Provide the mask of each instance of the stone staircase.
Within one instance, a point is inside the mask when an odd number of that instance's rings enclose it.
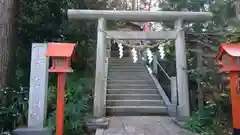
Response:
[[[112,56],[109,60],[108,73],[107,90],[106,105],[107,115],[113,116],[122,115],[128,116],[147,115],[167,115],[167,108],[164,103],[154,83],[145,66],[142,62],[133,63],[132,57],[125,57],[121,59]]]

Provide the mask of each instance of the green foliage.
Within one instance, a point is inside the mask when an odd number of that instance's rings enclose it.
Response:
[[[188,129],[191,129],[192,131],[200,133],[204,135],[216,135],[224,133],[229,135],[228,127],[231,127],[231,105],[229,102],[229,98],[228,89],[224,88],[222,80],[223,75],[219,74],[217,64],[216,66],[214,58],[203,57],[203,69],[198,68],[197,57],[197,53],[190,50],[197,49],[197,44],[204,51],[203,56],[206,54],[216,54],[215,50],[209,48],[213,48],[217,49],[221,43],[228,42],[229,39],[232,42],[238,43],[240,38],[238,33],[232,35],[233,32],[239,32],[239,20],[236,21],[236,16],[234,4],[234,0],[166,0],[160,4],[160,8],[164,10],[192,11],[209,11],[213,13],[213,19],[205,23],[191,23],[191,25],[186,25],[185,30],[186,30],[187,58],[188,69],[189,79],[189,85],[190,93],[191,102],[191,106],[193,111],[195,111],[191,118],[186,125]],[[175,62],[175,55],[174,44],[169,42],[164,48],[166,53],[165,60],[168,61]],[[197,98],[194,97],[199,97],[199,90],[197,93],[198,87],[203,94],[204,98],[204,108],[197,108],[196,104]],[[164,63],[161,63],[166,70],[170,70],[168,65]],[[163,28],[172,28],[171,24],[167,23],[167,25]],[[200,34],[204,32],[212,34]],[[200,82],[200,86],[198,85],[198,81]],[[172,71],[166,71],[171,73]]]
[[[88,77],[78,72],[70,74],[67,79],[67,85],[65,93],[65,132],[72,135],[77,134],[84,134],[84,117],[91,115],[92,109],[92,96],[93,82],[94,82],[92,77]],[[1,100],[7,102],[1,102],[0,107],[1,105],[0,112],[0,131],[10,131],[18,127],[25,127],[27,123],[28,103],[28,88],[22,88],[18,90],[8,88],[0,91],[0,95],[4,95],[5,99]],[[49,86],[48,95],[48,126],[54,130],[55,129],[56,111],[55,113],[56,107],[56,86],[52,85]],[[3,132],[0,133],[3,134]]]
[[[75,72],[68,78],[67,88],[66,92],[65,119],[66,124],[65,131],[71,134],[82,133],[83,121],[84,116],[90,115],[92,98],[91,97],[93,82],[92,78],[94,73],[94,67],[96,39],[96,31],[97,25],[96,21],[78,21],[80,22],[69,21],[67,17],[67,9],[75,8],[88,9],[104,9],[106,6],[106,1],[92,0],[71,0],[73,1],[65,0],[20,0],[19,6],[20,10],[16,20],[18,29],[17,32],[18,37],[16,40],[17,46],[16,53],[17,57],[16,64],[16,77],[17,79],[16,86],[25,86],[24,92],[20,88],[15,89],[1,90],[0,95],[3,95],[3,100],[1,96],[0,109],[0,134],[4,131],[11,131],[17,126],[26,125],[28,91],[30,71],[31,48],[31,44],[35,42],[43,43],[44,42],[70,42],[77,43],[77,61],[72,63]],[[54,127],[55,126],[54,121],[56,105],[56,75],[50,74],[49,81],[48,108],[49,126]]]
[[[0,102],[0,131],[6,131],[12,130],[16,128],[16,126],[22,126],[26,125],[27,119],[27,112],[28,94],[28,90],[25,88],[21,87],[18,89],[14,89],[8,88],[0,90],[0,94],[2,98],[1,99],[2,102]],[[1,133],[3,132],[0,132]]]
[[[208,102],[206,106],[203,109],[199,110],[193,114],[191,118],[187,121],[186,128],[194,132],[201,133],[201,135],[214,135],[218,134],[223,133],[225,125],[226,126],[227,126],[231,125],[229,120],[231,116],[224,113],[224,111],[227,111],[219,104],[217,104],[213,102]]]
[[[73,135],[78,134],[82,134],[85,132],[84,129],[84,118],[87,116],[91,115],[92,106],[92,96],[93,82],[93,78],[79,78],[79,76],[75,75],[70,75],[72,76],[68,77],[67,86],[65,93],[66,104],[65,105],[64,112],[65,110],[64,119],[65,126],[64,129],[64,133]],[[54,111],[50,113],[48,120],[48,126],[53,129],[54,133],[55,132],[56,120],[56,111]],[[56,95],[56,88],[52,87],[51,91],[48,93],[51,95]],[[52,102],[56,101],[56,97],[49,97],[50,104],[51,106]],[[56,106],[53,106],[52,109],[55,110]]]
[[[69,21],[67,17],[67,9],[75,8],[88,9],[103,9],[106,5],[106,1],[90,0],[74,0],[70,1],[66,0],[20,0],[20,6],[21,10],[20,11],[17,19],[18,29],[18,36],[17,61],[17,67],[25,72],[20,77],[20,83],[25,86],[27,86],[29,81],[29,74],[30,70],[29,68],[31,53],[31,44],[34,42],[69,42],[78,43],[77,49],[77,53],[78,59],[76,68],[82,70],[89,69],[87,68],[93,69],[93,65],[92,58],[93,60],[95,55],[96,35],[96,30],[97,26],[96,21],[78,21],[80,22]]]

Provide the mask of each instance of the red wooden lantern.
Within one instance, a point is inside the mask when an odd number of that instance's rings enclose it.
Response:
[[[232,110],[233,128],[233,135],[240,135],[240,86],[239,88],[240,80],[240,56],[240,44],[222,44],[216,57],[217,61],[219,61],[222,63],[221,67],[221,71],[224,72],[229,72],[230,76],[230,86],[232,105]]]
[[[71,57],[74,57],[75,53],[75,44],[67,43],[49,43],[48,45],[48,49],[46,55],[47,56],[52,57],[52,65],[50,69],[49,68],[49,72],[73,72],[72,68],[71,67]]]
[[[49,43],[48,46],[47,53],[46,51],[46,56],[52,57],[52,65],[49,70],[49,72],[58,72],[57,97],[56,122],[56,135],[63,135],[64,123],[64,91],[66,79],[66,73],[70,72],[74,72],[73,71],[71,67],[71,57],[75,55],[75,44],[69,43]]]

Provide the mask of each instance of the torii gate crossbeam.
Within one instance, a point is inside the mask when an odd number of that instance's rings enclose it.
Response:
[[[145,21],[143,22],[152,21],[156,21],[154,22],[163,21],[175,21],[181,18],[182,20],[193,21],[204,21],[208,20],[212,18],[212,13],[208,12],[190,12],[170,11],[124,11],[118,10],[114,11],[110,10],[81,10],[69,9],[68,12],[68,18],[71,19],[77,20],[84,19],[93,20],[98,19],[102,17],[106,19],[107,20],[115,20],[134,21]]]
[[[210,20],[213,15],[209,12],[190,12],[168,11],[123,11],[119,10],[115,11],[109,10],[82,10],[68,9],[68,18],[74,20],[79,20],[83,19],[88,20],[98,20],[98,25],[97,48],[96,71],[95,83],[94,96],[94,117],[104,117],[105,113],[105,99],[106,95],[105,90],[106,76],[104,72],[106,72],[105,60],[106,52],[106,43],[105,41],[108,37],[104,31],[106,27],[106,20],[136,21],[143,22],[153,21],[157,22],[162,21],[171,21],[175,22],[175,31],[171,31],[175,34],[176,65],[177,75],[178,106],[178,116],[182,118],[189,117],[190,115],[189,99],[188,80],[187,66],[186,57],[186,51],[185,34],[183,28],[183,21],[203,21]],[[169,39],[169,37],[162,36],[149,33],[147,34],[139,33],[141,39],[149,37],[152,38]],[[137,40],[138,36],[129,34],[129,38]],[[114,32],[116,37],[120,33]],[[123,34],[127,33],[123,33],[121,37],[126,38]],[[166,33],[161,33],[161,35],[168,34]],[[136,33],[135,31],[131,33]]]

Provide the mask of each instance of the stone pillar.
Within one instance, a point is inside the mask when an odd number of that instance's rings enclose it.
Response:
[[[176,59],[177,80],[178,99],[179,106],[178,107],[178,116],[179,120],[184,119],[190,116],[190,110],[189,99],[188,80],[187,64],[186,51],[185,34],[183,28],[183,20],[180,19],[175,22],[175,28],[178,33],[175,41]]]
[[[28,127],[33,128],[42,128],[45,123],[46,118],[47,100],[48,79],[48,69],[49,61],[48,57],[44,56],[47,50],[47,44],[45,43],[34,43],[32,46],[31,66],[30,79],[30,83],[29,100],[28,119]]]
[[[239,21],[240,19],[240,0],[236,0],[235,2],[236,16]]]
[[[96,70],[95,79],[94,98],[94,108],[93,113],[94,117],[99,118],[103,117],[105,116],[104,112],[105,108],[104,103],[104,80],[105,72],[104,74],[105,66],[106,48],[106,34],[101,30],[105,30],[106,24],[106,20],[103,18],[99,18],[98,23],[97,43],[97,47],[96,64]]]
[[[108,39],[106,45],[106,57],[110,58],[111,56],[111,41],[112,40]]]
[[[103,18],[99,18],[98,21],[98,25],[97,42],[97,46],[96,65],[95,83],[94,92],[94,104],[93,117],[91,118],[86,118],[86,121],[85,121],[89,131],[91,132],[95,132],[96,129],[103,128],[107,128],[108,126],[108,122],[106,118],[105,117],[105,109],[106,111],[105,104],[106,94],[105,89],[106,83],[105,85],[106,80],[105,76],[106,66],[106,33],[103,31],[101,30],[105,30],[106,24],[106,20]]]
[[[30,81],[29,99],[28,120],[28,127],[26,128],[20,128],[13,131],[13,134],[16,135],[51,135],[51,133],[48,128],[44,128],[45,123],[46,119],[47,103],[47,99],[48,79],[48,69],[49,61],[48,57],[44,56],[47,50],[47,44],[45,43],[33,43],[32,46],[31,64]]]
[[[170,83],[171,87],[171,103],[177,105],[178,104],[178,100],[177,102],[178,99],[177,90],[176,80],[176,77],[171,77]]]
[[[158,71],[157,59],[157,55],[155,53],[153,56],[153,66],[152,70],[153,68],[153,72],[157,77]]]

